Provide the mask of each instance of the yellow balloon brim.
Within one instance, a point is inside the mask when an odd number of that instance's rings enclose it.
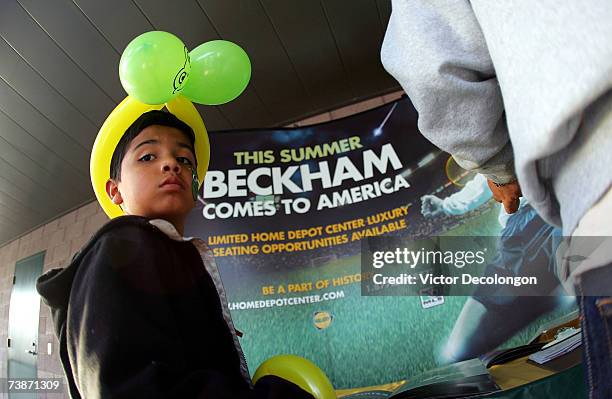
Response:
[[[106,193],[106,183],[110,177],[110,167],[112,156],[118,143],[129,126],[144,113],[153,110],[160,110],[165,106],[173,114],[192,128],[195,135],[195,151],[198,162],[197,173],[201,188],[210,160],[210,145],[207,132],[203,121],[198,111],[189,100],[180,95],[165,104],[151,105],[145,104],[130,96],[126,97],[109,115],[99,131],[92,149],[90,161],[90,173],[92,186],[97,199],[104,211],[111,219],[124,214],[121,208],[113,203]]]
[[[268,375],[272,375],[280,377],[297,385],[305,391],[310,393],[317,399],[336,399],[337,397],[333,386],[323,371],[307,359],[294,355],[277,355],[265,361],[259,366],[254,375],[252,380],[254,384],[261,378]]]

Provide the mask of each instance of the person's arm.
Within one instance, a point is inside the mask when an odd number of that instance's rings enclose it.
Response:
[[[400,83],[419,113],[418,128],[424,136],[438,147],[451,154],[463,169],[476,171],[496,183],[507,183],[516,180],[513,162],[513,155],[506,127],[501,93],[483,35],[468,1],[446,0],[393,0],[391,16],[381,51],[381,59],[386,70]]]
[[[200,345],[214,346],[216,342],[184,342],[175,324],[175,311],[172,305],[177,293],[168,292],[168,284],[159,268],[170,266],[160,264],[163,249],[151,248],[140,237],[142,227],[123,226],[118,234],[104,234],[84,257],[73,284],[67,321],[68,350],[77,386],[85,398],[256,398],[313,398],[297,386],[278,378],[266,379],[253,390],[248,388],[247,384],[218,371],[205,368],[195,370],[185,366],[186,360],[179,353],[185,353],[185,347]],[[204,313],[211,309],[199,309]],[[179,278],[178,283],[185,282]]]

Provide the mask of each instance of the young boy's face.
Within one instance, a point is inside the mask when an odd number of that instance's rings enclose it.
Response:
[[[121,205],[126,214],[165,219],[174,224],[182,235],[184,220],[195,204],[192,194],[192,167],[195,168],[195,159],[192,146],[185,134],[178,129],[166,126],[152,125],[142,130],[131,142],[121,164],[121,178],[118,183],[111,179],[107,184],[107,192],[115,204]]]

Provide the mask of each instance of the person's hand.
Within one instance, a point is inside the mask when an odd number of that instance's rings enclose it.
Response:
[[[434,217],[439,215],[443,213],[443,200],[434,195],[425,195],[421,197],[421,212],[423,216],[428,217]]]
[[[510,214],[514,213],[518,210],[522,194],[520,186],[517,180],[506,184],[497,184],[487,178],[488,185],[493,195],[494,200],[503,204],[506,213]]]

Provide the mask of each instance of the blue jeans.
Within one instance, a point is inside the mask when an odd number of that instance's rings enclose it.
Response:
[[[577,299],[580,307],[583,349],[583,363],[584,367],[589,399],[612,399],[612,296],[610,292],[612,288],[612,264],[605,266],[583,273],[576,282]],[[606,295],[588,296],[590,295],[604,293]]]

